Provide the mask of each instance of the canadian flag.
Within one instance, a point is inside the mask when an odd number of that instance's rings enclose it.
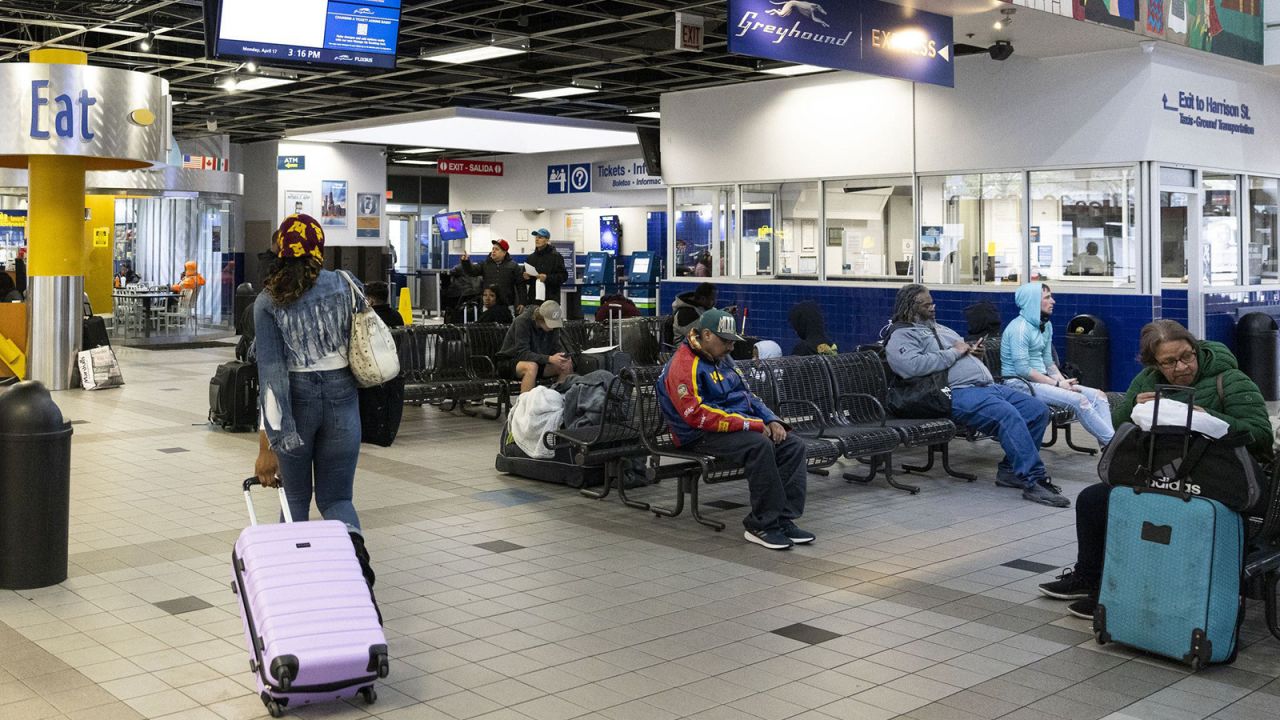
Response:
[[[203,156],[203,163],[202,170],[215,170],[217,163],[217,158],[210,156]]]

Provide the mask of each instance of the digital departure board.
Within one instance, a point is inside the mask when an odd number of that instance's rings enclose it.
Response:
[[[373,70],[386,70],[395,68],[401,0],[205,0],[207,54],[212,58],[252,61],[269,65],[318,65]]]

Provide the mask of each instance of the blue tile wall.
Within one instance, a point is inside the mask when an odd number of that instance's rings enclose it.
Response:
[[[1205,330],[1206,339],[1216,340],[1224,343],[1236,352],[1235,331],[1237,309],[1243,306],[1280,306],[1280,288],[1270,290],[1264,290],[1235,293],[1208,293],[1204,294]]]
[[[854,350],[858,345],[876,341],[891,312],[897,287],[855,287],[835,285],[725,284],[720,285],[719,304],[735,304],[747,310],[746,333],[776,342],[789,354],[797,339],[787,322],[787,315],[792,305],[805,300],[814,300],[823,309],[829,334],[842,350]],[[1054,293],[1057,298],[1055,344],[1060,356],[1066,357],[1065,327],[1070,318],[1085,313],[1097,316],[1106,324],[1111,342],[1109,357],[1109,389],[1124,390],[1141,368],[1137,360],[1137,340],[1142,326],[1159,316],[1162,305],[1178,298],[1137,295],[1103,295],[1076,293]],[[967,328],[962,309],[973,303],[986,300],[995,304],[1006,323],[1017,315],[1011,288],[995,292],[966,292],[933,290],[939,321],[963,334]],[[668,280],[661,283],[659,307],[668,313],[671,302],[677,294],[693,290],[697,282]],[[1183,290],[1181,300],[1185,315],[1185,294]]]

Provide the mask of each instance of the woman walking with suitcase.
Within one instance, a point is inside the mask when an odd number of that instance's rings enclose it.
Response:
[[[314,218],[301,214],[288,216],[279,228],[279,252],[254,307],[256,336],[255,345],[260,387],[260,448],[254,471],[262,485],[273,486],[282,481],[293,518],[306,521],[313,496],[324,519],[343,521],[351,531],[359,553],[365,561],[359,520],[352,501],[354,476],[360,447],[361,429],[357,389],[347,358],[354,309],[352,288],[341,274],[323,269],[324,230]]]

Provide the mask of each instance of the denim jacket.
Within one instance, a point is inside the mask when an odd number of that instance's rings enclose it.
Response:
[[[342,276],[332,271],[322,270],[311,288],[292,304],[285,306],[277,305],[268,292],[259,293],[254,306],[256,336],[254,344],[258,367],[263,424],[272,450],[291,452],[303,444],[292,415],[289,380],[290,368],[308,368],[322,358],[337,352],[345,353],[350,341],[351,323],[354,309],[351,288]],[[363,294],[358,297],[363,309]]]

